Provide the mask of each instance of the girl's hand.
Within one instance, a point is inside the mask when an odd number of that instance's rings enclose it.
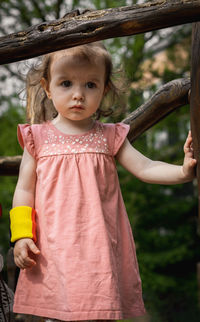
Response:
[[[24,238],[16,241],[14,248],[14,259],[15,263],[19,268],[24,269],[29,268],[36,265],[36,261],[32,258],[30,257],[31,255],[31,253],[35,255],[39,255],[40,253],[39,249],[36,246],[32,239],[28,238]]]
[[[186,179],[188,179],[188,181],[192,180],[195,176],[195,167],[197,163],[196,159],[194,159],[193,147],[192,142],[192,138],[191,131],[189,131],[188,136],[184,145],[184,152],[185,154],[183,166],[183,172]]]

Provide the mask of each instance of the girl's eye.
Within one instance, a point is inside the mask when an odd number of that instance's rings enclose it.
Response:
[[[61,86],[66,87],[70,87],[72,83],[70,82],[72,81],[67,80],[65,82],[64,80],[61,84]]]
[[[93,82],[88,82],[86,85],[86,87],[91,89],[96,88],[96,84]]]

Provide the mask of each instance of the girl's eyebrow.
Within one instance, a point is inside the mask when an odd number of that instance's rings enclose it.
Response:
[[[66,79],[71,78],[67,76],[69,75],[64,74],[62,75],[62,74],[58,76],[57,79],[58,80]]]
[[[95,76],[89,76],[91,75],[87,76],[86,76],[84,81],[86,82],[90,82],[90,81],[98,83],[100,83],[100,79],[99,78]],[[58,74],[57,81],[59,81],[65,79],[65,80],[68,79],[72,79],[75,77],[65,74],[60,74],[59,76]]]
[[[98,82],[99,84],[100,80],[98,77],[94,76],[88,76],[87,79],[91,81]]]

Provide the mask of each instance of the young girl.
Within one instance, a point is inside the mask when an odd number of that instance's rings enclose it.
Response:
[[[193,180],[196,161],[191,148],[192,139],[190,132],[184,147],[185,156],[183,166],[177,166],[150,160],[134,149],[126,138],[130,126],[121,123],[115,124],[102,124],[93,117],[102,112],[102,100],[110,93],[116,96],[116,88],[111,79],[112,71],[112,64],[110,56],[103,45],[98,42],[56,52],[46,55],[38,69],[30,71],[28,82],[28,95],[29,117],[33,115],[32,122],[42,124],[27,125],[18,125],[18,139],[24,151],[11,212],[11,225],[12,241],[16,241],[14,249],[15,263],[21,270],[15,297],[14,311],[64,321],[127,319],[145,314],[142,297],[141,284],[132,233],[121,194],[116,170],[115,159],[130,172],[145,182],[163,184],[176,184]],[[48,108],[51,115],[47,115]]]

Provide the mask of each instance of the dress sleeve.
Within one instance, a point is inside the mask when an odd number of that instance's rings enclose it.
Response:
[[[32,127],[28,124],[19,124],[17,130],[17,134],[19,143],[23,150],[25,146],[26,148],[31,155],[32,156],[35,158],[36,157],[35,150],[33,135],[31,128]]]
[[[120,148],[124,142],[126,138],[130,128],[130,126],[126,124],[122,123],[116,123],[115,126],[115,135],[114,142],[113,155],[115,156],[118,152]]]

